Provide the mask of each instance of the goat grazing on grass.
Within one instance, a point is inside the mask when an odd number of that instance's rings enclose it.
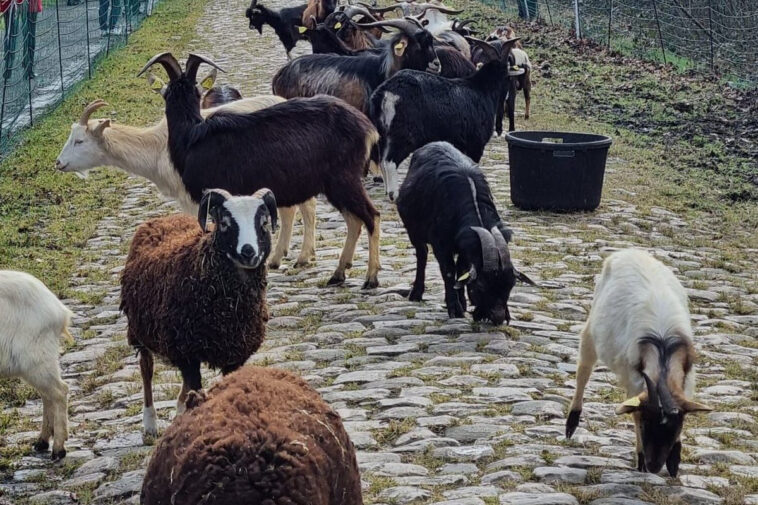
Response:
[[[304,40],[304,36],[300,30],[303,26],[302,22],[303,14],[309,4],[304,4],[293,7],[288,7],[277,10],[268,8],[258,2],[258,0],[252,0],[251,4],[246,11],[246,16],[249,20],[249,28],[257,30],[261,35],[264,23],[272,27],[286,51],[287,59],[292,59],[290,53],[295,46],[298,40]]]
[[[379,153],[381,158],[381,167],[390,201],[395,199],[399,186],[397,168],[413,151],[430,142],[437,141],[447,141],[478,163],[492,134],[496,116],[502,120],[502,94],[507,75],[507,65],[510,48],[515,40],[510,41],[498,49],[487,43],[471,38],[472,43],[480,45],[489,60],[470,77],[450,79],[428,73],[409,70],[400,71],[377,88],[371,98],[370,116],[380,133]]]
[[[416,252],[417,263],[415,280],[409,295],[410,301],[421,301],[424,290],[425,271],[428,253],[427,244],[431,244],[445,284],[445,298],[448,314],[451,318],[463,317],[466,309],[465,289],[474,308],[473,316],[475,321],[487,319],[498,325],[511,319],[507,302],[517,279],[534,284],[526,275],[516,270],[512,263],[508,243],[512,233],[501,221],[484,175],[475,163],[447,142],[433,142],[422,147],[413,154],[407,176],[401,188],[397,201],[397,209]]]
[[[165,96],[170,158],[193,199],[198,201],[204,188],[217,187],[238,194],[250,194],[262,187],[271,188],[281,206],[297,205],[322,193],[343,215],[347,223],[348,233],[338,265],[328,284],[342,284],[345,279],[345,270],[351,266],[357,240],[363,223],[369,232],[369,255],[368,268],[364,289],[378,286],[379,254],[379,215],[362,184],[362,177],[378,138],[377,131],[364,115],[341,100],[328,96],[294,99],[252,113],[238,114],[219,112],[205,119],[200,115],[199,98],[195,85],[198,66],[203,62],[216,66],[213,62],[197,55],[190,54],[184,72],[170,52],[153,57],[139,73],[143,73],[154,64],[161,63],[170,77]]]
[[[152,456],[143,482],[140,503],[144,505],[197,504],[214,505],[362,505],[361,481],[355,451],[340,418],[302,378],[284,370],[246,366],[214,385],[206,394],[190,393],[186,412],[175,420],[160,441]]]
[[[59,363],[59,341],[61,336],[73,341],[68,329],[73,314],[41,281],[27,273],[0,269],[0,375],[8,377],[20,377],[37,390],[42,399],[42,426],[40,436],[34,444],[35,451],[46,451],[49,446],[49,439],[53,436],[52,459],[56,460],[64,457],[66,453],[64,444],[68,437],[68,413],[67,402],[68,388],[61,378]]]
[[[264,338],[268,312],[265,293],[266,281],[265,261],[271,249],[271,237],[277,221],[276,201],[270,190],[260,189],[253,196],[233,197],[226,191],[214,189],[205,192],[196,220],[181,214],[150,220],[140,226],[134,236],[121,278],[121,308],[128,318],[127,341],[139,351],[144,393],[143,423],[146,435],[157,435],[157,419],[152,397],[153,353],[180,369],[184,384],[176,407],[181,413],[188,391],[201,389],[200,363],[205,363],[227,374],[239,368],[260,346]],[[207,219],[213,217],[216,228],[208,232]]]
[[[615,373],[628,398],[616,410],[617,415],[632,413],[635,425],[638,470],[658,473],[665,463],[670,476],[677,476],[681,456],[681,432],[686,414],[713,410],[692,400],[695,390],[695,352],[686,292],[671,270],[645,252],[630,249],[613,253],[605,261],[595,291],[590,314],[581,334],[577,367],[577,383],[566,424],[566,437],[570,438],[578,426],[585,388],[598,358]]]

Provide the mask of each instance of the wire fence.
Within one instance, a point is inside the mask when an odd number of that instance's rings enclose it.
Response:
[[[0,101],[0,156],[8,152],[23,127],[31,125],[45,112],[59,103],[74,86],[85,78],[89,78],[98,62],[112,50],[127,43],[130,34],[136,30],[160,0],[0,0],[0,32],[3,36],[0,58],[2,75],[2,85]]]
[[[693,69],[709,72],[723,77],[739,86],[752,87],[758,85],[758,0],[482,0],[515,16],[530,19],[539,18],[551,24],[560,24],[578,33],[579,37],[588,38],[619,52],[643,59],[649,59],[671,64],[682,70]]]

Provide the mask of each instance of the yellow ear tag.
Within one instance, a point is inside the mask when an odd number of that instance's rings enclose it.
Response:
[[[334,26],[334,29],[337,30],[341,28],[342,26],[341,22],[337,22]]]
[[[201,83],[202,88],[207,90],[212,88],[214,81],[211,77],[206,77]]]
[[[638,396],[634,396],[624,401],[622,404],[624,406],[639,407],[641,403],[639,398]]]
[[[517,71],[518,69],[519,71],[519,67],[518,65],[514,65],[513,67],[512,65],[512,69]]]
[[[468,279],[470,276],[470,272],[466,272],[458,278],[458,282],[461,282]]]
[[[299,26],[298,28],[298,32],[301,34],[305,33],[307,30],[307,28],[303,26]]]

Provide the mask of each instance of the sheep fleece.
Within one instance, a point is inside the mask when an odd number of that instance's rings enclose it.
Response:
[[[135,234],[122,276],[122,309],[128,317],[127,339],[130,345],[151,350],[177,366],[199,361],[215,368],[242,364],[261,346],[265,333],[265,324],[268,319],[265,289],[265,268],[242,270],[233,265],[213,244],[214,233],[203,233],[196,220],[184,214],[152,219],[140,226]]]
[[[205,400],[192,393],[187,412],[176,418],[161,440],[150,462],[143,484],[142,505],[197,504],[222,505],[362,505],[360,481],[355,452],[339,417],[303,379],[283,370],[245,366],[211,388]]]

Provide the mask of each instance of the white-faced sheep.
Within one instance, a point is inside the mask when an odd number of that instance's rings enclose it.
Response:
[[[72,314],[40,280],[26,273],[0,269],[0,375],[8,377],[20,377],[36,389],[42,398],[43,405],[42,426],[40,436],[33,446],[36,451],[46,451],[49,446],[49,438],[53,437],[52,459],[59,459],[65,456],[64,442],[68,437],[67,399],[68,388],[61,378],[59,364],[59,340],[62,335],[71,340],[68,330]]]
[[[256,504],[307,505],[361,505],[363,501],[355,451],[339,417],[302,378],[284,370],[245,366],[211,388],[206,395],[190,393],[187,411],[170,426],[155,450],[143,482],[141,501],[143,505],[194,504],[219,505]]]
[[[582,407],[584,390],[598,358],[615,373],[628,398],[616,410],[617,414],[633,413],[637,442],[637,470],[657,473],[665,463],[670,475],[676,476],[680,461],[682,428],[685,415],[692,412],[709,411],[711,407],[692,401],[695,390],[695,352],[686,292],[674,275],[667,267],[643,251],[630,249],[614,253],[605,260],[600,278],[596,286],[590,314],[582,331],[577,368],[577,384],[566,424],[566,436],[571,438],[578,425]]]
[[[194,200],[180,174],[171,163],[168,150],[168,127],[165,117],[153,127],[141,128],[113,123],[108,119],[89,120],[92,113],[107,103],[97,99],[85,108],[79,121],[72,124],[70,135],[56,161],[56,168],[63,172],[73,172],[82,175],[95,168],[102,166],[114,166],[132,174],[146,178],[155,184],[162,194],[178,203],[183,212],[195,216],[198,210],[198,201]],[[301,251],[294,266],[304,266],[315,257],[315,217],[316,201],[312,198],[297,206],[300,210],[303,220],[304,237]],[[272,95],[263,95],[239,100],[214,108],[201,110],[203,117],[211,117],[218,112],[237,113],[243,114],[284,102],[283,98]],[[288,252],[296,210],[294,206],[279,208],[281,228],[277,243],[269,261],[270,268],[278,268],[282,259]],[[153,81],[154,91],[165,92],[165,84],[161,81]]]
[[[249,196],[234,197],[224,190],[213,189],[206,192],[201,203],[197,221],[185,215],[176,215],[150,220],[140,226],[135,233],[121,278],[121,308],[128,317],[127,341],[139,351],[144,391],[143,421],[146,435],[157,435],[156,415],[152,399],[153,352],[180,369],[184,384],[176,407],[181,411],[188,391],[201,389],[200,363],[206,363],[226,374],[239,368],[260,346],[264,338],[268,313],[265,294],[266,280],[265,261],[270,251],[272,229],[276,224],[276,202],[270,190],[264,188]],[[216,224],[214,231],[207,232],[208,213]]]

